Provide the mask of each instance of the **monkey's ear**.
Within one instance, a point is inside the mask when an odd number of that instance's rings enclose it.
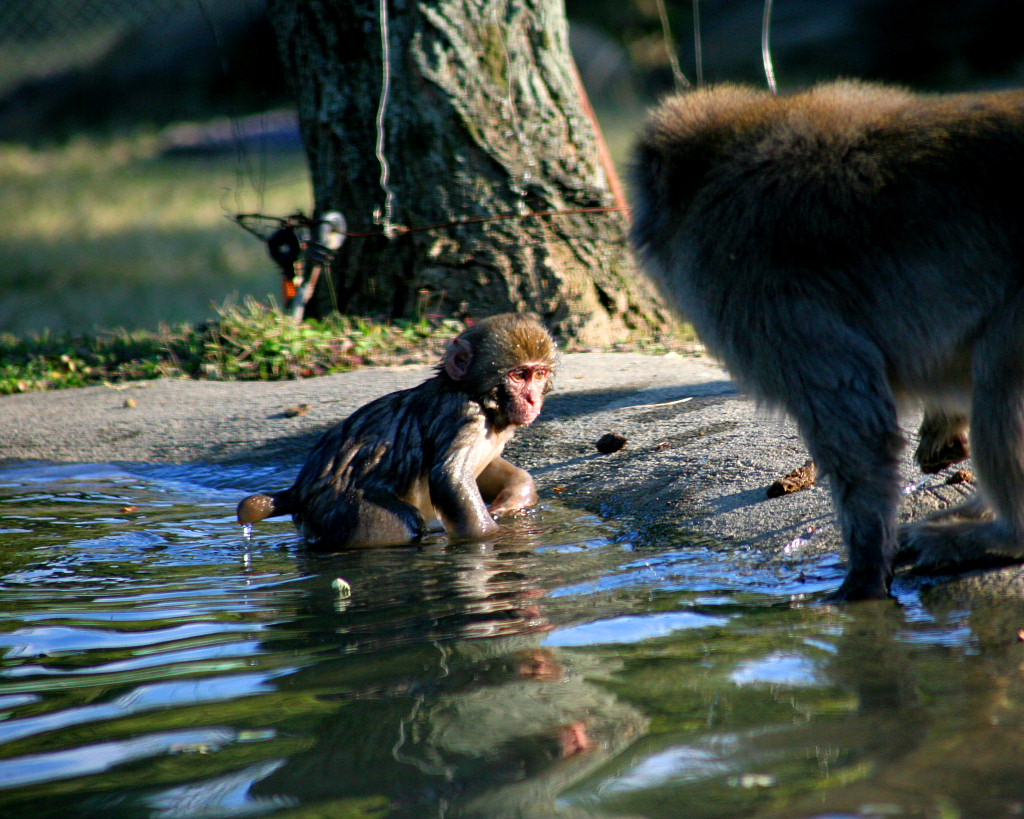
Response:
[[[459,381],[465,379],[471,366],[473,355],[472,346],[468,340],[456,336],[449,344],[442,365],[445,372],[452,380]]]

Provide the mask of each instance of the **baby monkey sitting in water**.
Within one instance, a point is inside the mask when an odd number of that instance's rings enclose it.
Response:
[[[437,519],[452,538],[481,539],[498,531],[494,518],[536,504],[537,494],[532,477],[500,456],[518,427],[529,425],[539,416],[545,395],[550,391],[555,363],[555,347],[550,335],[535,318],[509,313],[481,320],[453,339],[435,375],[417,387],[388,394],[366,405],[325,433],[308,456],[293,486],[280,492],[247,496],[237,507],[238,523],[245,525],[273,516],[290,514],[302,535],[322,549],[406,543],[421,535]]]

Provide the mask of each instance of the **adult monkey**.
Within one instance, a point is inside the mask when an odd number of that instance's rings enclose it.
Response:
[[[940,570],[1024,560],[1024,177],[1024,92],[930,96],[858,82],[837,82],[784,98],[737,86],[713,87],[673,97],[653,114],[635,152],[633,238],[639,256],[671,302],[689,317],[706,346],[725,363],[740,385],[764,402],[784,409],[795,419],[820,470],[830,477],[834,504],[849,556],[848,573],[834,597],[839,600],[887,597],[896,560],[916,560],[918,570]],[[967,423],[979,494],[965,505],[897,531],[899,430],[896,409],[905,398],[922,399],[928,409],[918,461],[940,465],[965,455]]]
[[[501,314],[476,323],[453,339],[434,377],[414,388],[388,394],[362,407],[324,435],[309,454],[293,486],[279,493],[250,495],[238,504],[237,519],[243,526],[274,515],[291,514],[302,535],[322,548],[406,543],[415,539],[437,518],[452,538],[484,539],[499,530],[494,518],[535,504],[538,496],[531,475],[500,457],[517,428],[534,422],[550,389],[555,365],[555,348],[550,335],[537,320],[520,314]]]

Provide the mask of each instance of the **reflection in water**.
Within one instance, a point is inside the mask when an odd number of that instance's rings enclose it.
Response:
[[[833,745],[872,764],[864,776],[827,793],[829,811],[898,816],[1010,817],[1024,815],[1024,653],[1020,630],[1024,621],[1024,573],[1017,567],[924,587],[920,598],[931,617],[924,629],[916,629],[889,606],[855,607],[839,643],[831,674],[857,694],[859,710],[847,717]],[[825,801],[818,795],[801,806],[799,811],[820,811]],[[791,808],[766,814],[772,816],[800,815]]]
[[[577,665],[540,641],[553,626],[545,615],[534,550],[540,543],[528,527],[520,526],[506,538],[511,545],[464,545],[445,550],[372,550],[317,560],[301,618],[277,628],[284,632],[297,625],[304,641],[317,631],[337,644],[337,655],[288,677],[282,689],[318,690],[320,699],[338,706],[313,728],[314,743],[254,785],[252,792],[261,797],[328,800],[390,794],[390,816],[461,815],[493,816],[552,815],[556,794],[595,765],[625,747],[643,731],[646,722],[639,712],[586,678],[598,669]],[[341,601],[322,581],[333,576],[344,577],[352,592]]]
[[[441,561],[411,554],[413,568],[382,596],[381,551],[330,561],[330,572],[343,571],[353,590],[339,659],[325,661],[291,677],[283,686],[319,690],[323,699],[340,704],[336,711],[314,727],[315,743],[255,786],[254,793],[320,800],[389,794],[391,816],[425,816],[443,806],[446,815],[542,815],[553,810],[553,797],[572,781],[637,737],[646,723],[637,710],[586,679],[581,668],[540,642],[550,626],[527,554],[501,552],[488,547],[467,547]],[[338,630],[330,599],[310,595],[307,615],[318,619],[323,630]],[[356,612],[359,589],[370,597]],[[411,608],[426,597],[430,602],[414,614]]]
[[[567,785],[630,743],[647,724],[641,713],[589,678],[613,670],[588,661],[576,663],[540,641],[554,628],[544,608],[545,581],[567,553],[578,555],[571,577],[619,561],[622,551],[595,522],[580,525],[570,518],[543,528],[525,516],[495,543],[354,551],[332,556],[308,555],[294,542],[275,545],[273,530],[250,542],[239,539],[215,487],[197,488],[181,470],[157,485],[111,467],[82,470],[17,469],[2,481],[17,527],[13,560],[0,586],[9,613],[0,620],[0,706],[8,715],[0,725],[0,811],[5,816],[114,814],[184,817],[269,813],[311,803],[388,815],[555,815],[555,798]]]
[[[230,511],[241,491],[273,481],[264,471],[202,467],[25,466],[0,466],[0,814],[4,819],[275,816],[290,819],[321,817],[696,817],[1006,817],[1024,815],[1024,675],[1024,582],[1014,568],[946,584],[896,583],[901,604],[863,604],[840,609],[813,604],[819,588],[800,579],[807,563],[759,565],[741,550],[718,552],[683,544],[635,552],[600,523],[551,507],[520,519],[494,544],[450,546],[439,538],[416,548],[374,549],[321,557],[304,552],[288,522],[266,522],[248,543],[241,538]],[[824,590],[838,583],[843,567],[826,560],[813,571]]]

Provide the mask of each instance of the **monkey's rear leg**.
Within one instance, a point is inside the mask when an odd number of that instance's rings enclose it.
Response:
[[[238,505],[236,511],[237,520],[240,525],[248,526],[266,518],[288,514],[294,512],[294,501],[291,488],[283,491],[269,494],[259,493],[247,496]]]
[[[898,567],[916,562],[919,558],[920,538],[915,538],[915,533],[926,527],[957,522],[992,520],[994,515],[983,496],[976,492],[973,496],[960,503],[950,507],[932,512],[915,522],[901,526],[898,532],[899,546],[895,563]]]
[[[901,555],[916,556],[916,570],[923,572],[940,572],[988,567],[1024,561],[1024,328],[1024,295],[1018,295],[997,319],[991,321],[984,335],[975,345],[974,390],[970,435],[979,496],[963,506],[967,511],[991,509],[992,519],[964,520],[942,523],[932,519],[907,526],[901,534]]]
[[[371,488],[337,499],[329,513],[319,520],[297,513],[296,522],[302,532],[321,550],[342,549],[352,547],[408,544],[420,538],[426,529],[423,516],[416,507],[400,498],[389,490]]]

